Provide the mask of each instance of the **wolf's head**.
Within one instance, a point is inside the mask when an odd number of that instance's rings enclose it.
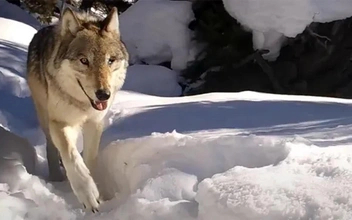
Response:
[[[55,61],[55,65],[60,67],[65,72],[69,72],[71,80],[76,80],[76,86],[77,84],[91,103],[93,108],[100,110],[104,110],[108,107],[107,102],[116,90],[121,88],[124,82],[126,71],[128,64],[128,54],[124,44],[120,41],[119,23],[117,9],[114,7],[110,12],[105,19],[99,19],[88,14],[75,12],[68,8],[64,12],[59,24],[61,41]]]

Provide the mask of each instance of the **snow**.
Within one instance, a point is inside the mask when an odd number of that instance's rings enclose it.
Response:
[[[22,9],[15,5],[7,2],[8,1],[0,1],[0,18],[5,18],[14,20],[20,22],[22,22],[38,30],[41,26],[40,22],[36,20],[33,16],[28,13],[25,13]],[[17,24],[16,28],[17,28],[21,28]],[[13,28],[10,26],[6,27],[9,28]],[[0,30],[5,30],[3,27]],[[27,28],[26,28],[23,33],[25,33],[26,29],[29,29]],[[14,32],[15,28],[12,29]],[[17,31],[22,30],[20,29]],[[24,26],[24,24],[21,25]]]
[[[6,18],[0,17],[0,28],[2,31],[1,36],[1,40],[4,41],[16,42],[18,44],[24,45],[28,45],[33,36],[37,31],[36,29],[32,27],[21,22],[16,21],[12,19],[8,19]]]
[[[266,57],[269,60],[275,60],[279,55],[279,50],[284,42],[285,37],[294,37],[303,32],[306,27],[313,22],[322,22],[324,23],[347,18],[352,16],[352,1],[348,0],[297,0],[293,1],[289,0],[268,0],[264,1],[252,0],[223,0],[224,5],[229,14],[235,18],[246,28],[253,32],[253,39],[254,49],[267,49],[271,51]]]
[[[4,160],[0,160],[0,183],[6,182],[13,188],[15,188],[19,176],[23,175],[28,172],[29,173],[34,174],[36,167],[37,159],[36,154],[34,149],[27,140],[7,130],[0,126],[0,135],[3,139],[0,148],[0,154]]]
[[[179,96],[182,94],[182,90],[181,86],[177,83],[179,79],[179,75],[177,72],[165,67],[157,65],[141,65],[137,64],[129,67],[126,75],[126,79],[124,84],[122,88],[124,90],[130,90],[141,93],[150,95],[171,97],[175,96]],[[158,86],[156,86],[155,79],[158,79]]]
[[[211,93],[193,96],[181,97],[176,72],[160,66],[134,65],[129,67],[126,85],[119,91],[108,115],[98,157],[97,172],[93,173],[97,180],[99,189],[106,200],[96,214],[84,211],[66,182],[59,183],[47,182],[47,168],[45,156],[45,139],[39,127],[25,78],[26,44],[32,31],[20,33],[23,39],[8,39],[9,30],[0,33],[0,211],[2,219],[60,219],[65,220],[92,219],[197,220],[219,219],[224,220],[248,219],[253,220],[284,220],[291,219],[352,220],[352,186],[350,182],[352,175],[352,100],[306,96],[275,95],[248,91],[236,93]],[[1,18],[0,27],[18,24]],[[82,148],[80,139],[77,147]]]
[[[271,165],[252,169],[242,166],[237,166],[223,173],[215,175],[199,184],[198,193],[195,200],[199,202],[199,214],[200,218],[205,220],[212,219],[235,219],[254,219],[261,219],[265,220],[274,219],[317,219],[321,220],[334,219],[351,219],[352,212],[351,207],[352,186],[350,183],[351,177],[351,155],[352,151],[350,146],[343,146],[335,148],[322,149],[316,146],[297,145],[289,144],[290,149],[290,153],[280,165],[273,164]]]
[[[189,61],[193,59],[195,52],[195,47],[191,40],[191,32],[188,28],[188,25],[193,18],[193,13],[191,9],[191,2],[183,1],[148,0],[139,0],[120,15],[120,25],[122,38],[130,54],[130,63],[135,64],[141,63],[154,64],[171,61],[171,68],[178,71],[184,69]]]

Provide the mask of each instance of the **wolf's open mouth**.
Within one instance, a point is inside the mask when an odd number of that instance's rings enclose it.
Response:
[[[99,111],[102,111],[106,109],[107,107],[107,103],[108,105],[107,101],[96,101],[90,98],[84,89],[82,85],[78,79],[77,80],[77,81],[80,87],[89,100],[93,108]]]
[[[104,110],[107,108],[107,101],[96,101],[90,100],[91,102],[92,107],[96,109],[97,110],[103,111]]]

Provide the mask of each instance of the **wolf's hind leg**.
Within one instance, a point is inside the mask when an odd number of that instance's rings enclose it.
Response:
[[[65,178],[61,170],[59,161],[60,159],[59,152],[55,146],[50,138],[47,138],[46,141],[47,141],[46,148],[47,153],[47,157],[49,172],[49,180],[52,181],[57,181],[59,182],[65,180]]]

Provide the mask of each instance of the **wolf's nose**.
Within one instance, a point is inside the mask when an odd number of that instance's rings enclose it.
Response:
[[[100,89],[96,91],[95,94],[98,100],[101,101],[105,101],[109,99],[110,97],[110,91],[108,90],[102,89]]]

